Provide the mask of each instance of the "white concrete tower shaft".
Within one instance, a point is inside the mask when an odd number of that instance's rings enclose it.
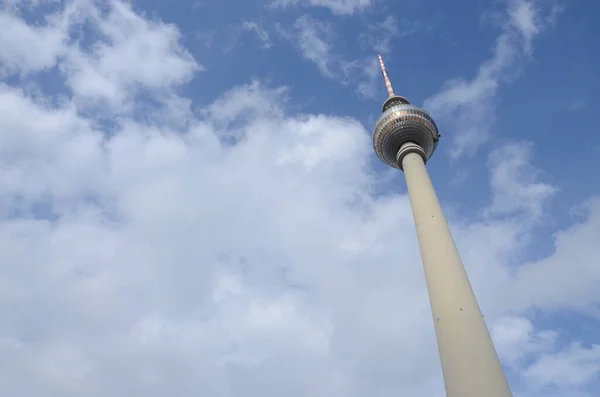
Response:
[[[430,300],[447,397],[511,397],[512,394],[465,270],[422,157],[419,153],[411,152],[402,157],[402,167],[404,171],[414,218]]]
[[[388,95],[373,134],[373,146],[378,156],[384,163],[404,171],[414,218],[434,323],[447,397],[513,397],[510,388],[453,238],[425,165],[436,149],[440,136],[435,122],[424,110],[410,104],[406,98],[395,95],[381,56],[378,56]]]

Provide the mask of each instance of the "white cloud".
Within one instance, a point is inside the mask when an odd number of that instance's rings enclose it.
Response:
[[[592,345],[586,348],[579,342],[573,342],[559,349],[559,333],[552,331],[534,329],[532,323],[525,318],[512,316],[505,318],[495,324],[492,330],[495,343],[503,360],[511,369],[515,373],[522,375],[524,381],[527,386],[528,393],[521,393],[517,395],[538,396],[592,396],[594,387],[597,387],[600,371],[600,345]]]
[[[364,32],[359,35],[359,43],[364,50],[374,51],[379,53],[386,54],[390,52],[392,48],[392,44],[393,40],[418,34],[425,34],[431,31],[434,27],[432,21],[427,20],[403,18],[399,20],[392,15],[387,15],[386,17],[374,24],[367,25]]]
[[[378,60],[374,51],[369,57],[347,60],[335,50],[334,43],[336,36],[332,22],[318,20],[305,15],[298,18],[294,24],[292,33],[287,32],[280,28],[280,33],[295,44],[305,59],[315,64],[320,73],[324,76],[337,81],[345,85],[356,85],[356,92],[363,97],[371,98],[375,96],[378,87],[383,87]],[[395,18],[388,16],[381,25],[368,27],[369,33],[361,35],[359,40],[364,44],[372,41],[373,47],[383,53],[389,51],[390,41],[395,37],[400,37],[411,33],[399,30]]]
[[[338,64],[337,56],[332,53],[332,42],[334,35],[333,29],[330,22],[320,21],[305,15],[298,18],[293,26],[294,30],[293,36],[289,38],[295,41],[298,48],[302,54],[303,58],[314,63],[322,74],[328,77],[335,77],[332,68]]]
[[[58,105],[46,98],[34,98],[19,87],[0,86],[0,186],[0,356],[0,394],[60,396],[194,395],[389,396],[442,396],[443,386],[414,227],[407,195],[375,195],[369,132],[355,119],[330,115],[287,114],[287,88],[272,88],[256,81],[230,90],[195,114],[172,87],[191,79],[194,64],[177,42],[177,29],[158,21],[147,21],[119,3],[114,16],[90,17],[85,21],[111,38],[90,50],[76,42],[65,44],[64,54],[79,54],[82,58],[56,57],[68,82],[80,71],[66,67],[78,59],[97,59],[90,67],[107,77],[123,98],[132,98],[141,88],[170,94],[151,117],[136,117],[140,104],[133,100],[130,113],[110,107],[97,110],[112,117],[115,125],[107,129],[77,96]],[[502,219],[454,220],[452,225],[486,311],[486,320],[495,325],[502,356],[520,362],[522,348],[535,360],[544,349],[544,331],[535,330],[521,314],[506,314],[510,310],[525,310],[538,300],[516,309],[509,299],[497,299],[512,288],[517,296],[525,284],[542,301],[568,302],[575,295],[593,301],[593,261],[576,263],[589,273],[580,272],[569,283],[585,286],[586,295],[545,287],[538,279],[550,269],[512,274],[505,267],[521,234],[532,233],[528,223],[521,222],[522,212],[536,212],[537,205],[516,206],[493,197],[491,206],[501,207]],[[582,224],[563,231],[557,240],[557,254],[542,263],[564,265],[574,249],[584,253],[597,239],[596,210]],[[125,48],[137,55],[149,47],[147,65],[140,65],[137,76],[108,60]],[[528,192],[540,182],[536,175],[515,185],[494,178],[499,198],[505,191]],[[68,85],[92,101],[111,99],[104,92]],[[528,153],[507,160],[515,171],[530,169]],[[46,62],[35,60],[14,62],[15,74]],[[522,194],[518,198],[545,200],[545,195]],[[520,208],[517,215],[505,209]]]
[[[509,11],[510,19],[510,23],[522,34],[524,46],[527,53],[531,52],[531,44],[533,37],[540,33],[541,25],[539,10],[535,10],[533,2],[521,1],[515,1]]]
[[[100,175],[93,170],[102,154],[99,145],[103,139],[99,131],[93,131],[88,121],[78,117],[75,107],[71,104],[50,110],[45,104],[37,104],[30,98],[25,96],[22,92],[0,84],[0,104],[4,113],[2,120],[3,129],[2,138],[4,143],[0,149],[3,164],[2,183],[6,190],[1,195],[7,200],[16,195],[28,205],[50,191],[56,198],[71,197],[77,188],[85,190],[91,184],[100,183]],[[65,178],[56,179],[48,178],[52,175],[61,175]]]
[[[273,43],[272,42],[269,34],[267,30],[263,28],[259,22],[253,21],[244,21],[242,24],[242,29],[246,31],[250,31],[255,33],[260,41],[261,41],[262,47],[266,49],[272,47]]]
[[[451,154],[453,158],[474,153],[477,149],[489,139],[489,131],[494,122],[495,114],[495,100],[498,89],[514,72],[524,54],[530,54],[532,45],[532,41],[548,25],[543,17],[544,13],[551,15],[556,11],[555,7],[548,11],[537,0],[514,0],[509,2],[502,33],[497,39],[492,58],[484,62],[479,68],[475,77],[469,80],[459,78],[448,81],[440,92],[427,99],[423,106],[432,113],[440,121],[452,126],[454,138]]]
[[[56,62],[56,58],[61,51],[67,36],[67,32],[59,26],[56,26],[56,18],[49,17],[51,21],[49,25],[40,27],[28,25],[22,19],[10,14],[6,12],[0,12],[0,26],[2,26],[0,33],[0,62],[8,71],[17,70],[24,74],[53,66]]]
[[[15,0],[5,2],[5,6],[0,12],[0,24],[4,27],[0,32],[0,71],[7,73],[17,72],[24,74],[40,71],[55,66],[59,57],[64,55],[69,37],[69,30],[74,23],[78,23],[85,15],[88,8],[86,1],[70,1],[61,11],[54,0],[27,1]],[[54,5],[53,12],[44,16],[42,25],[38,24],[34,25],[26,23],[20,16],[21,6],[35,11],[41,5]]]
[[[259,20],[245,20],[237,21],[234,24],[222,25],[216,28],[205,30],[201,28],[194,33],[195,39],[207,49],[213,48],[226,54],[229,54],[236,49],[244,45],[246,38],[255,37],[260,44],[257,48],[264,50],[270,49],[274,45],[268,25]]]
[[[578,389],[592,381],[596,382],[600,373],[600,345],[593,345],[588,348],[584,347],[579,343],[574,343],[557,353],[543,355],[525,371],[524,376],[537,389],[553,386],[568,390],[571,389]]]
[[[67,3],[53,14],[45,18],[45,25],[35,26],[26,23],[12,7],[0,12],[0,23],[9,27],[0,33],[0,60],[9,72],[17,70],[21,73],[35,72],[58,64],[65,77],[65,82],[71,90],[77,101],[92,105],[107,105],[112,111],[129,109],[133,98],[141,91],[153,94],[158,98],[169,97],[172,87],[188,82],[196,71],[202,70],[188,51],[179,44],[180,34],[176,26],[147,20],[136,14],[128,3],[112,0],[103,5],[103,12],[95,2],[83,0],[75,0]],[[79,30],[84,23],[93,30],[91,42],[84,43],[70,37],[70,32]],[[66,41],[75,41],[68,45]]]
[[[518,270],[515,286],[515,300],[514,304],[554,309],[567,308],[573,308],[597,313],[600,302],[597,293],[596,287],[600,281],[600,275],[598,258],[600,254],[597,242],[600,237],[600,201],[596,198],[588,201],[586,219],[556,233],[554,237],[554,251],[552,255],[539,261],[535,261],[522,265]],[[534,290],[529,287],[535,285]]]
[[[298,5],[306,6],[321,7],[330,9],[333,14],[344,15],[354,14],[355,13],[363,10],[369,7],[373,4],[373,0],[273,0],[270,5],[277,7],[288,7]]]
[[[287,117],[258,110],[246,116],[244,142],[231,147],[222,146],[211,124],[224,121],[219,117],[198,123],[182,136],[129,120],[113,138],[98,141],[95,146],[103,155],[89,158],[96,166],[76,168],[93,182],[106,181],[86,188],[54,163],[77,161],[78,150],[63,150],[24,174],[34,176],[45,168],[46,191],[53,197],[65,183],[73,182],[69,197],[79,197],[87,192],[104,199],[86,204],[84,199],[49,204],[58,217],[57,221],[5,218],[1,225],[3,283],[0,289],[4,304],[12,307],[1,336],[8,341],[2,352],[11,359],[9,386],[23,393],[25,386],[50,395],[128,394],[128,390],[163,393],[176,387],[180,395],[211,389],[283,392],[293,383],[296,395],[320,393],[345,394],[353,381],[362,389],[372,387],[380,372],[350,381],[368,365],[382,359],[381,341],[393,342],[397,333],[416,332],[400,319],[390,321],[386,315],[401,297],[389,279],[399,268],[385,265],[390,272],[361,266],[364,257],[375,248],[374,258],[381,263],[394,263],[393,253],[385,248],[401,233],[414,242],[410,227],[396,228],[411,223],[406,198],[384,203],[363,228],[362,211],[369,179],[362,170],[370,152],[366,131],[356,121],[322,116]],[[32,335],[27,321],[21,320],[31,300],[39,303],[36,317],[53,319]],[[256,94],[254,103],[272,97],[277,104],[278,94],[252,85],[246,95]],[[369,296],[356,295],[356,279],[369,275]],[[426,369],[425,375],[436,377],[436,368],[427,360],[411,364],[412,370]],[[409,391],[420,383],[403,386],[390,373],[388,381]],[[408,309],[428,313],[425,299]],[[27,128],[31,121],[24,119],[10,130]],[[421,290],[410,287],[402,293],[423,296]],[[243,88],[224,96],[235,102]],[[388,211],[396,211],[399,224],[389,221]],[[392,351],[409,354],[411,346],[400,346]],[[45,191],[31,194],[31,201],[43,199]],[[415,265],[410,278],[420,279],[420,268]],[[14,162],[19,163],[33,155],[24,152]],[[430,343],[427,357],[435,357],[435,346]],[[5,186],[5,195],[15,195],[15,189]],[[223,380],[238,372],[228,387]],[[249,105],[237,106],[231,101],[231,109],[247,109]],[[40,107],[29,103],[30,110],[45,112]],[[416,243],[410,251],[417,264]],[[289,284],[305,286],[294,293]],[[367,341],[374,331],[380,338]],[[363,244],[370,240],[381,248]],[[46,109],[47,118],[57,110]],[[363,345],[357,352],[349,347]]]
[[[370,56],[352,61],[341,61],[342,74],[348,81],[352,81],[356,83],[356,92],[361,96],[367,98],[373,98],[377,96],[377,92],[383,92],[384,88],[379,63],[375,53],[388,54],[391,50],[393,40],[408,36],[414,34],[419,31],[423,30],[421,21],[410,21],[407,19],[401,19],[400,26],[394,16],[388,16],[380,23],[372,25],[366,27],[366,31],[359,36],[359,41],[362,48],[372,53]]]
[[[430,31],[433,27],[420,20],[411,21],[403,18],[399,23],[394,16],[386,16],[380,23],[370,24],[365,24],[362,32],[358,35],[357,40],[361,49],[368,52],[369,56],[350,59],[339,52],[335,42],[339,39],[336,34],[336,27],[330,20],[320,20],[307,15],[303,15],[297,18],[290,32],[279,25],[278,29],[279,34],[296,46],[304,59],[312,62],[323,76],[347,86],[351,85],[356,87],[356,91],[361,97],[370,98],[375,97],[378,90],[384,87],[381,78],[379,63],[376,54],[380,53],[385,54],[390,52],[393,40],[412,35],[417,33]]]
[[[367,26],[366,31],[359,36],[359,40],[363,49],[368,49],[384,54],[389,52],[391,48],[391,42],[393,38],[410,34],[410,29],[404,29],[401,33],[398,26],[397,19],[391,15],[383,19],[383,21],[379,23]],[[403,28],[407,28],[404,25]]]
[[[203,114],[207,115],[211,120],[217,124],[230,128],[232,123],[241,118],[246,122],[250,119],[258,117],[283,117],[283,112],[282,106],[286,101],[285,95],[287,90],[283,87],[273,90],[269,90],[262,87],[259,81],[254,81],[246,86],[234,88],[215,101],[209,106],[203,110]]]
[[[342,67],[343,75],[350,79],[354,79],[357,83],[356,92],[363,97],[370,98],[376,97],[377,92],[383,93],[385,88],[378,59],[373,53],[373,56],[367,58],[346,62],[342,62]]]
[[[532,323],[527,318],[511,316],[503,318],[494,323],[492,330],[493,339],[496,347],[500,353],[502,360],[516,371],[522,370],[525,360],[542,353],[546,353],[554,349],[557,337],[557,333],[553,331],[539,331],[535,330]]]
[[[138,90],[146,90],[163,95],[165,90],[189,81],[195,72],[201,69],[189,52],[179,45],[180,34],[176,26],[146,20],[135,13],[128,4],[111,0],[108,12],[103,14],[94,9],[90,10],[93,24],[102,38],[91,46],[92,51],[84,50],[80,47],[70,49],[63,69],[67,77],[66,81],[76,97],[86,101],[101,101],[116,109],[126,106]]]
[[[531,156],[532,144],[521,142],[506,145],[494,151],[490,156],[489,163],[491,170],[491,186],[493,194],[493,201],[488,211],[489,214],[502,215],[516,212],[525,213],[533,219],[539,218],[544,212],[543,206],[556,191],[554,186],[537,181],[541,171],[531,166]]]
[[[401,20],[400,27],[395,17],[388,16],[380,23],[365,26],[365,31],[359,35],[358,40],[362,49],[369,52],[370,56],[349,60],[338,52],[335,46],[336,37],[334,25],[329,21],[319,20],[305,15],[297,18],[291,33],[279,28],[280,34],[290,41],[294,43],[305,59],[315,64],[322,75],[346,85],[355,85],[357,93],[362,97],[371,98],[375,97],[378,90],[384,87],[381,78],[379,63],[376,55],[378,52],[384,54],[391,50],[392,40],[411,35],[421,31],[427,31],[432,28],[418,21]]]

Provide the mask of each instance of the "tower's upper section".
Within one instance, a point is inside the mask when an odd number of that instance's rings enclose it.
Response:
[[[385,163],[396,168],[402,168],[399,152],[402,145],[409,142],[414,143],[421,147],[424,161],[428,160],[435,150],[440,136],[434,120],[422,109],[410,104],[406,98],[395,94],[381,55],[378,56],[388,95],[388,99],[384,102],[381,115],[376,124],[373,134],[373,144],[378,157]]]

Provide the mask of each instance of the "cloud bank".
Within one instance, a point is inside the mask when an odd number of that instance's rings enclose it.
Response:
[[[1,52],[3,74],[33,81],[37,89],[6,81],[0,83],[0,211],[0,394],[31,396],[177,395],[236,396],[353,396],[442,395],[443,387],[410,206],[406,194],[378,194],[368,131],[356,119],[334,115],[292,113],[285,107],[291,91],[255,81],[227,91],[199,110],[177,90],[203,68],[181,44],[177,27],[139,15],[126,3],[114,0],[103,8],[86,0],[59,5],[41,25],[26,20],[12,7],[0,11],[0,20],[19,28],[1,31],[0,43],[33,43]],[[563,330],[538,329],[528,317],[530,308],[568,307],[586,312],[600,303],[593,289],[600,277],[595,262],[600,216],[597,199],[590,201],[586,218],[556,234],[554,254],[535,263],[515,264],[555,188],[542,180],[528,150],[507,146],[492,154],[489,161],[492,197],[481,219],[452,219],[452,226],[501,353],[522,396],[541,396],[557,388],[565,395],[589,395],[597,384],[598,348],[570,340],[565,345],[556,338]],[[48,92],[43,76],[50,71],[64,83],[64,91]],[[518,175],[514,181],[503,178],[502,169],[508,166]],[[570,273],[565,289],[564,269],[576,266],[582,271]],[[81,37],[81,25],[97,33],[90,38]],[[577,367],[575,374],[560,370]]]

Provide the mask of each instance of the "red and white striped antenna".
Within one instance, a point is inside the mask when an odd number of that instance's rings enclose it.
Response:
[[[391,81],[387,73],[381,54],[378,54],[380,64],[385,83],[389,98],[395,96],[391,82]]]

